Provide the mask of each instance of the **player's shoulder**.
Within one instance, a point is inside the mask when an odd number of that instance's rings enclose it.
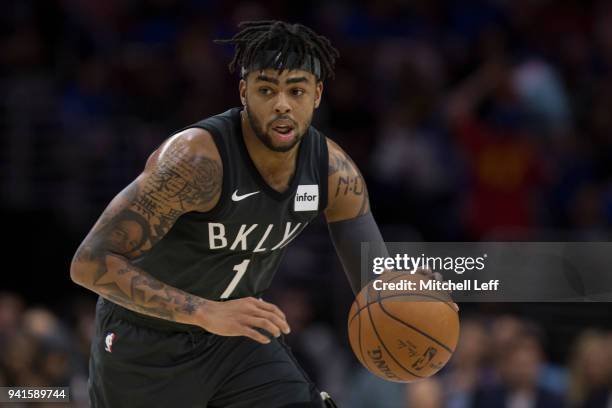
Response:
[[[235,127],[236,122],[240,120],[240,108],[232,108],[222,113],[208,117],[193,124],[174,134],[165,141],[160,147],[161,151],[176,149],[183,151],[186,155],[194,157],[204,157],[221,162],[221,158],[219,150],[224,148],[216,144],[224,142],[219,138],[214,138],[212,131],[217,136],[226,133]]]
[[[167,188],[182,190],[182,205],[184,210],[205,212],[214,207],[220,198],[223,175],[222,161],[211,134],[203,128],[187,128],[169,137],[148,159],[145,170],[139,178],[146,183],[153,181],[164,180],[169,183]]]
[[[204,156],[219,156],[218,150],[212,135],[208,130],[197,127],[193,127],[182,130],[170,137],[167,141],[168,146],[171,147],[180,149],[186,153],[195,157]]]
[[[342,148],[335,142],[327,136],[325,137],[328,149],[329,154],[337,154],[340,152],[344,152]]]
[[[210,132],[202,128],[193,127],[182,130],[171,136],[162,143],[156,151],[151,154],[147,163],[147,167],[161,164],[165,166],[176,164],[183,161],[190,162],[212,161],[221,167],[222,163],[218,149]]]
[[[329,158],[328,173],[329,177],[347,173],[352,174],[359,170],[348,154],[334,141],[328,137],[326,137]]]

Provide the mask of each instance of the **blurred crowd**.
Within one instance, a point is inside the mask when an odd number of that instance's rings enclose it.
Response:
[[[193,0],[56,0],[41,2],[12,0],[3,3],[0,36],[2,163],[3,207],[53,210],[72,231],[81,233],[113,195],[140,172],[149,153],[174,130],[238,104],[237,76],[229,74],[226,67],[232,56],[232,47],[214,45],[212,39],[232,36],[239,21],[278,18],[305,23],[328,37],[341,53],[334,80],[328,82],[314,123],[349,152],[368,180],[372,205],[382,223],[412,224],[421,235],[432,240],[535,237],[583,239],[607,238],[612,216],[612,114],[612,5],[609,1],[543,0],[392,1],[360,2],[329,1],[303,3]]]
[[[16,293],[0,292],[0,387],[70,387],[71,406],[76,408],[88,407],[87,387],[89,350],[94,328],[94,305],[92,299],[75,300],[71,313],[62,313],[62,318],[48,308],[40,306],[28,307],[24,299]],[[68,406],[66,404],[36,403],[40,407]],[[10,406],[16,408],[29,405],[11,402]]]
[[[530,407],[535,408],[594,407],[607,408],[612,404],[612,332],[587,329],[576,335],[565,365],[552,364],[545,352],[546,337],[539,326],[528,320],[509,315],[502,315],[492,319],[484,319],[473,316],[463,317],[460,341],[450,364],[435,377],[406,386],[380,381],[364,373],[357,380],[359,386],[354,387],[348,406],[355,408],[375,407],[380,408],[485,408],[494,407],[507,408]],[[371,394],[370,389],[379,389],[381,393]],[[395,398],[384,398],[391,395]]]
[[[568,339],[570,351],[562,362],[553,363],[547,354],[547,334],[540,325],[527,318],[509,314],[489,316],[468,313],[463,315],[460,339],[450,364],[434,377],[409,385],[385,381],[367,372],[334,333],[331,326],[315,319],[315,312],[311,298],[305,290],[296,289],[279,291],[273,300],[285,311],[292,328],[287,340],[293,352],[311,378],[321,388],[332,394],[341,407],[362,408],[609,408],[612,403],[612,331],[592,328],[585,328]],[[81,299],[73,305],[73,313],[62,319],[45,307],[27,307],[23,299],[15,293],[4,292],[0,294],[0,386],[70,386],[72,408],[87,407],[87,367],[89,347],[93,333],[94,305],[92,300]]]
[[[0,171],[1,207],[15,246],[33,252],[20,260],[22,273],[8,273],[2,278],[12,291],[0,294],[0,385],[71,385],[75,407],[85,406],[88,351],[93,319],[93,297],[72,297],[84,293],[68,280],[68,264],[77,245],[111,198],[140,172],[149,154],[173,131],[239,104],[237,78],[226,70],[234,50],[211,41],[232,36],[242,20],[280,19],[307,24],[330,39],[341,54],[334,79],[325,84],[323,101],[313,123],[351,155],[367,179],[373,211],[388,241],[540,240],[544,241],[609,240],[612,215],[612,5],[610,1],[509,0],[319,1],[315,2],[180,0],[4,0],[0,21]],[[464,321],[460,345],[450,365],[438,377],[408,387],[381,381],[361,370],[348,350],[344,325],[352,296],[327,240],[325,226],[319,223],[292,245],[271,298],[289,315],[294,331],[290,339],[297,357],[316,381],[349,408],[501,407],[524,408],[544,400],[538,407],[610,407],[611,333],[589,328],[594,318],[610,329],[610,313],[602,306],[595,315],[578,308],[552,331],[545,312],[535,313],[532,321],[500,311],[482,317],[477,312]]]

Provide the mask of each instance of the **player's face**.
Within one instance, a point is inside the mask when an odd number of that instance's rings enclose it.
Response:
[[[314,110],[319,106],[323,88],[322,82],[317,80],[312,73],[300,70],[285,70],[279,75],[278,71],[273,69],[267,69],[262,71],[248,73],[246,80],[240,80],[240,94],[242,102],[246,109],[247,116],[251,127],[258,138],[271,150],[278,152],[285,152],[291,150],[302,138],[310,125]]]

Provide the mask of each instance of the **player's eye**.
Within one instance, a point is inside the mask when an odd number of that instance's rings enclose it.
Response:
[[[261,87],[263,88],[259,88],[259,90],[258,90],[260,94],[267,96],[272,94],[272,90],[270,88],[266,87]]]
[[[306,92],[302,89],[298,88],[295,88],[291,90],[292,95],[295,96],[300,96],[304,94]]]

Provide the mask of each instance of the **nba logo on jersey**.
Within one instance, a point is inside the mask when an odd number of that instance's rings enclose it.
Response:
[[[116,337],[115,333],[110,332],[110,333],[107,334],[105,338],[105,351],[112,353],[112,345]]]
[[[319,193],[319,186],[315,184],[316,185],[299,185],[294,199],[294,211],[318,211]]]

